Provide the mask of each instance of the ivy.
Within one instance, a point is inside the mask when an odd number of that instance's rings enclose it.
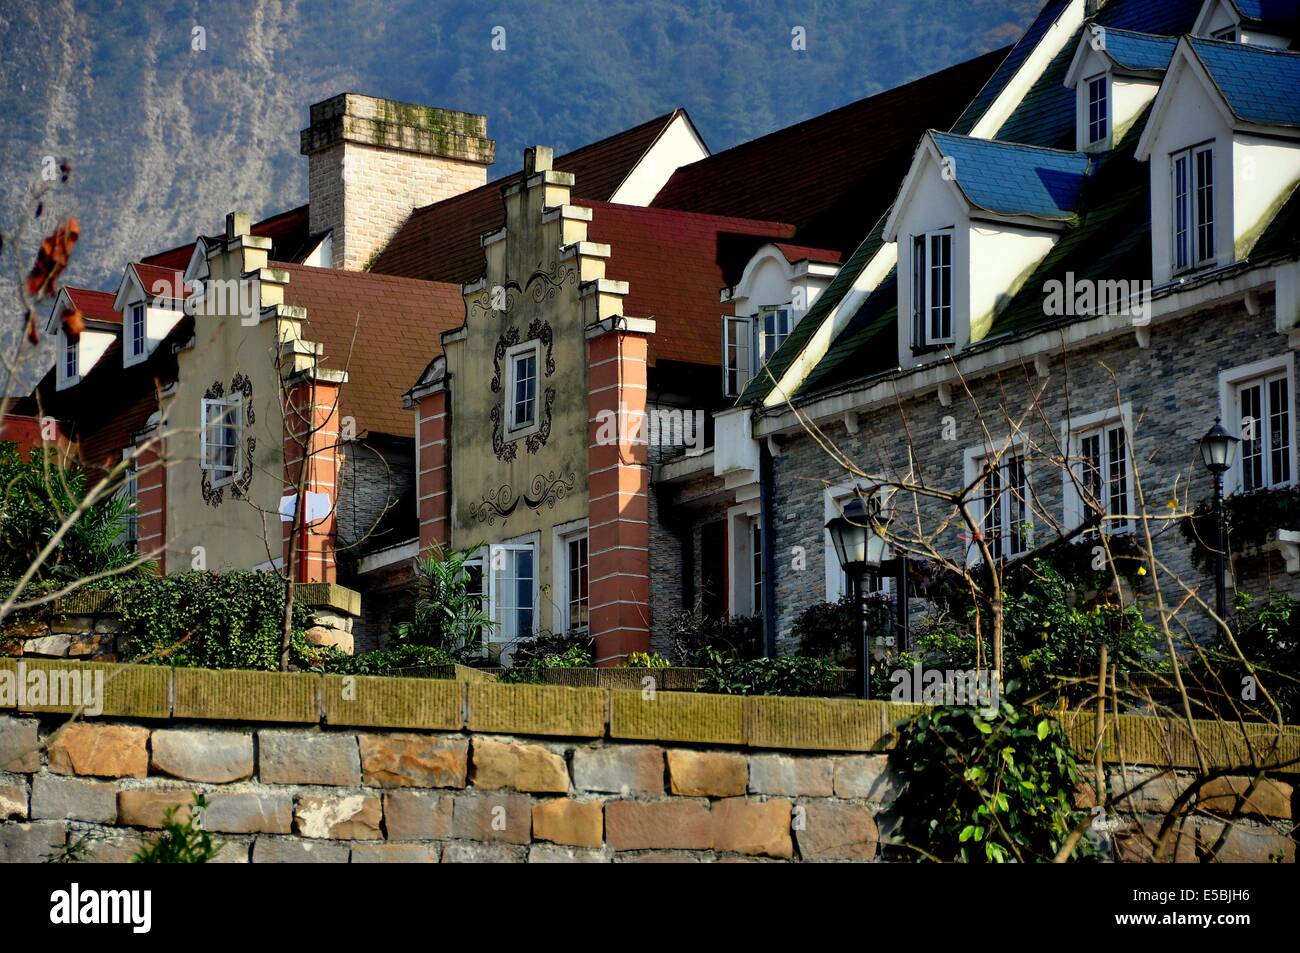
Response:
[[[1014,705],[1004,697],[995,711],[951,706],[934,709],[900,724],[898,745],[891,754],[891,767],[905,784],[891,808],[898,820],[893,839],[913,859],[946,862],[1051,861],[1085,813],[1073,806],[1079,773],[1069,740],[1057,720]],[[1096,848],[1084,838],[1075,849],[1074,860],[1092,857]]]
[[[1224,500],[1223,509],[1228,552],[1235,555],[1260,550],[1281,529],[1300,530],[1300,487],[1263,488],[1230,496]],[[1212,569],[1217,545],[1217,528],[1212,500],[1203,500],[1179,524],[1180,533],[1190,546],[1192,563],[1207,573]]]

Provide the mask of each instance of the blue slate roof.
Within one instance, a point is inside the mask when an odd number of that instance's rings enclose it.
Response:
[[[1104,54],[1119,68],[1136,71],[1164,71],[1168,66],[1177,44],[1176,38],[1108,28],[1105,33]]]
[[[932,137],[943,156],[953,158],[955,165],[955,181],[971,204],[985,210],[1004,214],[1027,215],[1050,220],[1070,220],[1078,209],[1084,184],[1090,168],[1090,156],[1080,152],[1066,152],[994,140],[977,139],[945,133],[931,132]]]
[[[1237,43],[1188,37],[1192,50],[1224,97],[1234,115],[1241,120],[1267,125],[1300,126],[1300,54],[1274,50]]]
[[[1231,0],[1232,5],[1243,19],[1260,24],[1287,24],[1300,18],[1300,0]]]

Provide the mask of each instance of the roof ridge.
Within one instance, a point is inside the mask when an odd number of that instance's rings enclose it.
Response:
[[[966,141],[1013,147],[1040,152],[1046,152],[1075,157],[1087,157],[1091,154],[1081,150],[1067,150],[1027,143],[1022,143],[1011,140],[979,137],[931,129],[926,132],[938,136],[946,136]]]
[[[1192,46],[1201,45],[1214,46],[1224,48],[1230,47],[1247,53],[1247,55],[1259,53],[1278,55],[1291,58],[1300,58],[1300,50],[1280,49],[1233,41],[1222,40],[1210,37],[1204,37],[1188,33],[1176,38],[1178,40],[1187,39]]]
[[[769,219],[757,219],[741,216],[721,215],[714,213],[702,212],[655,206],[643,206],[584,198],[574,198],[573,204],[581,206],[597,206],[629,210],[635,213],[664,214],[716,221],[726,221],[792,229],[797,227],[792,223]]]

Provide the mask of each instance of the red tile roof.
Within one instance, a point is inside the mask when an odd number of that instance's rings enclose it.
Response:
[[[441,352],[440,333],[463,324],[464,308],[459,285],[368,273],[351,272],[276,262],[274,267],[287,271],[290,279],[285,294],[286,303],[307,308],[306,338],[324,345],[323,367],[348,371],[349,381],[341,387],[340,414],[355,417],[358,434],[380,433],[403,437],[414,436],[414,416],[402,407],[402,395],[422,373],[429,360]]]
[[[154,264],[135,262],[131,266],[147,295],[179,301],[186,297],[184,282],[184,266],[164,267]]]
[[[482,235],[500,228],[506,221],[501,188],[520,179],[522,171],[435,204],[416,209],[373,264],[370,272],[460,284],[477,280],[485,269],[485,259],[479,240]],[[607,201],[677,114],[678,110],[554,159],[554,169],[575,174],[572,197]]]
[[[777,248],[791,264],[806,260],[824,263],[838,263],[843,259],[843,254],[840,250],[817,248],[778,242],[774,243]]]
[[[629,292],[623,302],[626,316],[655,318],[658,326],[649,346],[650,362],[673,361],[720,365],[721,314],[731,313],[731,306],[720,303],[720,292],[738,280],[741,269],[756,249],[775,239],[790,238],[796,229],[788,224],[580,200],[575,203],[594,210],[587,237],[592,241],[609,244],[612,252],[605,271],[609,278],[629,282]]]
[[[88,320],[118,325],[122,324],[122,314],[113,308],[115,293],[63,286],[73,304],[83,315]]]
[[[253,235],[271,238],[274,244],[272,256],[281,260],[298,261],[310,250],[309,205],[303,205],[277,214],[253,224],[250,230]],[[141,258],[142,263],[184,271],[193,255],[194,241]]]
[[[859,101],[716,154],[678,169],[651,203],[657,207],[795,223],[799,244],[851,252],[892,202],[922,134],[929,128],[948,128],[1006,55],[1005,48],[944,70],[908,84]]]

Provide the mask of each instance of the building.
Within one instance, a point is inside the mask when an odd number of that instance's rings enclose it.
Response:
[[[1050,0],[971,106],[949,129],[921,134],[889,208],[732,409],[717,417],[717,470],[748,477],[744,492],[772,502],[759,513],[767,550],[752,560],[774,607],[770,623],[782,647],[790,647],[793,622],[807,606],[843,595],[846,585],[823,526],[853,494],[888,491],[897,521],[914,528],[907,551],[961,562],[1014,558],[1034,546],[1089,530],[1133,534],[1149,515],[1167,597],[1182,600],[1190,590],[1213,606],[1213,583],[1194,562],[1173,518],[1212,494],[1211,478],[1200,462],[1196,443],[1219,416],[1243,442],[1227,491],[1287,494],[1295,485],[1295,347],[1300,344],[1300,53],[1287,51],[1297,38],[1293,5],[1155,0]],[[1272,543],[1234,562],[1234,585],[1241,590],[1299,592],[1296,539],[1280,505]],[[974,526],[967,525],[953,502],[929,491],[965,489]],[[752,562],[742,540],[732,544],[733,560]]]

